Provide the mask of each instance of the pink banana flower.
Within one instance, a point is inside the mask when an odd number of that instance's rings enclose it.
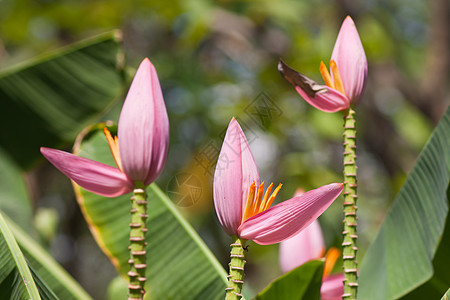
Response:
[[[325,251],[325,247],[321,229],[318,221],[316,220],[304,230],[291,238],[281,242],[279,257],[281,269],[285,273],[311,260],[324,257]],[[340,251],[332,246],[328,251],[325,257],[325,264],[321,288],[321,300],[336,300],[341,299],[344,292],[344,287],[343,282],[344,278],[344,274],[330,274],[337,260],[340,255]]]
[[[320,69],[325,85],[321,85],[305,76],[297,72],[288,66],[280,59],[278,68],[283,77],[294,86],[297,92],[311,105],[325,112],[334,112],[348,109],[353,105],[357,105],[360,99],[365,86],[367,74],[367,59],[359,36],[355,25],[350,16],[347,16],[342,25],[335,44],[331,58],[330,65],[331,76],[323,62],[321,62]]]
[[[264,196],[264,182],[260,185],[259,172],[245,136],[237,121],[233,118],[229,124],[216,167],[214,178],[214,201],[216,213],[221,224],[226,232],[231,236],[235,236],[245,240],[251,240],[263,245],[278,243],[296,234],[305,228],[327,209],[339,195],[344,187],[341,183],[333,183],[305,193],[270,207],[281,187],[281,183],[270,195],[273,185],[270,184]]]
[[[158,77],[155,68],[147,57],[141,63],[137,71],[125,100],[120,116],[118,126],[118,136],[113,138],[107,128],[104,129],[105,135],[117,167],[112,167],[108,165],[88,159],[80,157],[64,151],[42,147],[41,152],[50,162],[64,174],[85,189],[106,197],[114,197],[128,193],[133,190],[135,183],[139,182],[148,185],[158,177],[162,170],[166,159],[169,141],[169,121]]]

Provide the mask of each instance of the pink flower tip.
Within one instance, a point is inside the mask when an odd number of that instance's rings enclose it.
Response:
[[[316,82],[292,69],[281,60],[278,65],[278,69],[284,78],[295,87],[300,96],[311,105],[325,112],[334,112],[348,109],[353,105],[358,104],[365,87],[367,76],[367,61],[363,47],[358,33],[355,24],[350,16],[347,16],[343,22],[338,35],[333,51],[330,62],[330,73],[322,61],[320,68],[320,72],[326,85],[321,85]]]
[[[346,95],[350,102],[354,105],[358,104],[365,87],[367,76],[367,60],[354,20],[348,15],[343,22],[334,47],[331,59],[335,61],[342,80]]]
[[[169,121],[157,73],[155,68],[147,57],[141,63],[136,73],[125,100],[120,116],[118,127],[118,135],[116,139],[112,138],[111,134],[106,130],[107,139],[115,161],[119,168],[115,168],[104,164],[76,156],[66,152],[42,147],[40,152],[63,173],[84,188],[101,195],[112,197],[129,192],[136,182],[140,182],[149,185],[158,177],[162,170],[166,159],[169,142]]]
[[[120,154],[124,171],[130,179],[136,182],[142,182],[146,185],[150,184],[158,177],[162,170],[166,159],[169,142],[169,121],[158,76],[155,68],[147,57],[141,63],[138,69],[131,85],[121,112],[118,127],[118,133]]]

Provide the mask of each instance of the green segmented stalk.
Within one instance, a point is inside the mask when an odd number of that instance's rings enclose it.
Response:
[[[147,244],[145,241],[145,235],[147,231],[146,225],[146,221],[148,217],[147,212],[147,195],[145,190],[145,186],[141,183],[136,183],[133,191],[133,195],[131,198],[132,206],[131,210],[130,237],[130,244],[129,248],[130,252],[130,260],[129,258],[130,270],[128,273],[129,279],[129,283],[128,287],[129,291],[129,300],[143,299],[145,292],[144,287],[146,280],[146,252],[145,248]]]
[[[228,286],[226,289],[226,300],[240,300],[242,297],[241,291],[242,291],[244,272],[245,261],[244,248],[246,240],[242,240],[235,236],[233,236],[234,242],[230,246],[231,248],[228,281]]]
[[[344,118],[344,189],[343,193],[344,197],[344,225],[342,249],[343,249],[343,266],[345,275],[344,286],[344,292],[343,299],[356,299],[358,285],[357,281],[358,275],[356,256],[358,249],[356,245],[357,237],[357,217],[356,213],[357,209],[357,186],[356,145],[356,136],[355,121],[354,117],[355,111],[349,108]]]

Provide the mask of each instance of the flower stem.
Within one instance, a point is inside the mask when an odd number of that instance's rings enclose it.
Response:
[[[129,258],[130,270],[128,273],[129,281],[128,290],[129,288],[129,300],[143,299],[145,293],[144,286],[146,279],[146,252],[145,247],[147,244],[145,241],[145,235],[147,231],[146,225],[146,221],[148,217],[147,212],[147,195],[145,189],[145,185],[141,183],[136,183],[133,191],[133,195],[131,198],[132,206],[131,210],[130,237],[130,244],[129,248],[130,252],[130,260]]]
[[[358,285],[357,281],[358,275],[356,256],[358,249],[356,245],[357,237],[357,217],[356,213],[357,209],[357,181],[356,177],[357,173],[356,158],[356,132],[355,125],[354,110],[350,108],[346,113],[344,119],[344,189],[343,193],[344,197],[344,225],[342,249],[343,257],[343,266],[345,274],[344,285],[344,292],[343,299],[356,299]]]
[[[242,298],[242,294],[241,294],[243,283],[244,271],[244,267],[246,262],[244,258],[244,247],[247,240],[242,240],[235,236],[233,236],[234,242],[230,246],[231,248],[228,281],[228,286],[226,289],[226,300],[238,300]]]

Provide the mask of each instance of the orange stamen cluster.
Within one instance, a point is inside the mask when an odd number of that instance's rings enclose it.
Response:
[[[343,83],[338,69],[335,61],[331,59],[330,63],[330,67],[333,77],[334,78],[331,77],[329,72],[326,66],[322,61],[320,65],[320,72],[324,81],[326,85],[338,91],[344,95],[345,95],[345,92]]]
[[[243,214],[241,223],[255,215],[260,213],[266,210],[271,206],[283,184],[279,184],[272,194],[270,196],[270,193],[273,187],[273,183],[271,183],[267,189],[264,195],[264,182],[260,185],[258,189],[256,190],[255,182],[253,182],[250,187],[246,205],[245,209]]]
[[[118,137],[116,136],[113,138],[110,132],[107,128],[108,127],[104,127],[104,133],[108,143],[109,147],[114,159],[116,164],[119,169],[119,170],[123,172],[120,156],[118,141]]]
[[[333,269],[335,265],[338,258],[340,257],[341,251],[334,247],[331,247],[328,251],[325,257],[325,262],[323,274],[323,277],[325,277],[329,275]]]

